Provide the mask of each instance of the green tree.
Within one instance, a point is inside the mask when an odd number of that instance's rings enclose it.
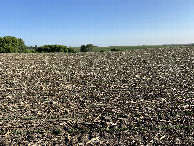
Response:
[[[0,53],[19,53],[17,52],[22,53],[26,53],[27,51],[26,47],[23,40],[22,39],[11,36],[3,36],[5,37],[0,37]]]
[[[68,48],[68,53],[75,53],[74,47],[73,49],[71,46]]]
[[[26,53],[27,51],[27,49],[25,45],[23,40],[20,38],[18,40],[18,45],[19,49],[17,51],[20,53]]]
[[[36,44],[34,48],[36,50],[38,48]]]
[[[92,44],[88,44],[86,45],[82,45],[80,51],[82,52],[86,52],[91,51],[96,47]]]
[[[96,47],[92,44],[88,44],[87,43],[86,48],[87,51],[91,51]]]
[[[81,50],[79,51],[83,52],[87,52],[86,46],[84,45],[82,45],[81,48]]]

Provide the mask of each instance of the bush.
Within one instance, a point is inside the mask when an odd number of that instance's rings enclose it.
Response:
[[[120,49],[116,48],[112,48],[111,51],[120,51]]]

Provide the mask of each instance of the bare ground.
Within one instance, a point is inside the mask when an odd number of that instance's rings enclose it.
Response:
[[[151,49],[117,52],[89,53],[65,54],[61,53],[49,54],[0,54],[0,145],[144,145],[163,144],[167,145],[176,144],[184,144],[193,145],[194,127],[194,113],[193,109],[194,103],[194,75],[194,48],[178,47],[176,48]]]

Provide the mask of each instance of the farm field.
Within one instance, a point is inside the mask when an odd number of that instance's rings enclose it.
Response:
[[[155,145],[172,145],[177,144],[192,145],[194,142],[193,138],[194,130],[194,114],[193,110],[194,102],[194,48],[190,47],[176,47],[168,48],[156,48],[129,50],[114,52],[100,52],[74,53],[70,54],[60,53],[20,53],[0,54],[0,145]]]

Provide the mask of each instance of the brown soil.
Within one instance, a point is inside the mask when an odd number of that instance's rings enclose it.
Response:
[[[193,113],[194,99],[194,48],[177,48],[149,49],[118,52],[88,53],[64,54],[65,53],[41,54],[0,54],[0,145],[149,145],[160,144],[160,145],[185,144],[192,145],[194,133]]]

